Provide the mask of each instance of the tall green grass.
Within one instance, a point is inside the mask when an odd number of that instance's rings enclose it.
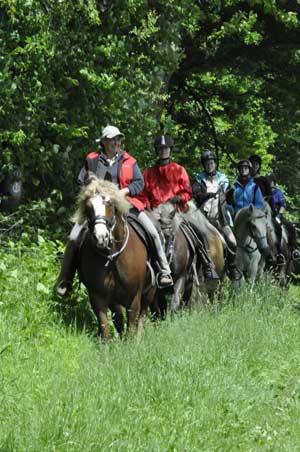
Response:
[[[48,242],[41,242],[39,246],[22,250],[13,245],[0,255],[0,451],[252,451],[300,451],[300,359],[299,346],[300,314],[294,306],[297,302],[298,290],[294,288],[289,296],[268,281],[252,291],[245,287],[236,297],[226,291],[219,303],[211,307],[198,307],[190,314],[184,313],[172,322],[168,320],[156,327],[148,320],[143,338],[139,343],[133,339],[123,343],[117,339],[106,345],[99,343],[95,335],[96,325],[89,308],[84,291],[80,290],[71,304],[60,307],[52,296],[52,289],[59,266],[55,259],[56,247]]]

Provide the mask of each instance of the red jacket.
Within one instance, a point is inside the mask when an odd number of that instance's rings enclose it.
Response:
[[[182,202],[179,203],[180,210],[184,210],[187,202],[192,198],[192,189],[189,177],[185,169],[180,165],[174,162],[170,162],[167,166],[161,166],[157,165],[145,170],[143,174],[145,185],[143,192],[139,195],[139,199],[141,199],[146,207],[155,208],[160,204],[166,202],[174,196],[178,195],[182,198]]]
[[[127,188],[133,180],[133,168],[136,162],[136,160],[130,155],[127,152],[123,151],[123,158],[119,175],[118,177],[119,179],[120,188]],[[92,152],[87,155],[87,169],[95,173],[96,173],[97,164],[97,160],[99,156],[99,152]],[[142,201],[136,197],[132,197],[127,195],[126,197],[130,203],[140,211],[144,210],[144,205]]]

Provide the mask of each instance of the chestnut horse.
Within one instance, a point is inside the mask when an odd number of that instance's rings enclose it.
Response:
[[[115,315],[114,321],[120,336],[123,332],[123,313],[122,306],[127,310],[127,334],[131,331],[141,332],[144,323],[147,307],[147,299],[143,297],[143,293],[149,284],[147,277],[147,249],[139,237],[127,222],[126,215],[131,206],[115,184],[92,176],[81,190],[78,200],[78,209],[73,219],[80,224],[87,223],[88,229],[80,249],[78,268],[80,278],[88,290],[90,302],[99,324],[99,334],[105,341],[111,337],[109,321],[107,316],[109,308]]]

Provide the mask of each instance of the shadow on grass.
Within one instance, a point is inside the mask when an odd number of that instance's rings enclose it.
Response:
[[[76,281],[71,295],[64,298],[60,298],[54,292],[52,299],[52,304],[53,308],[60,316],[67,328],[73,328],[80,333],[86,333],[92,336],[97,336],[98,326],[96,317],[91,308],[87,292],[82,284]]]

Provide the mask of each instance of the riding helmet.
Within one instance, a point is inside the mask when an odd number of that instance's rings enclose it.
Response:
[[[213,151],[207,150],[203,152],[201,156],[201,163],[204,165],[205,162],[209,160],[215,160],[213,161],[217,162],[217,157],[215,152]]]
[[[242,166],[247,166],[251,171],[252,167],[252,164],[250,160],[246,159],[243,159],[239,161],[237,165],[238,169]]]
[[[170,147],[171,149],[174,145],[174,141],[171,136],[165,135],[160,135],[155,138],[154,145],[155,148],[166,147]]]

